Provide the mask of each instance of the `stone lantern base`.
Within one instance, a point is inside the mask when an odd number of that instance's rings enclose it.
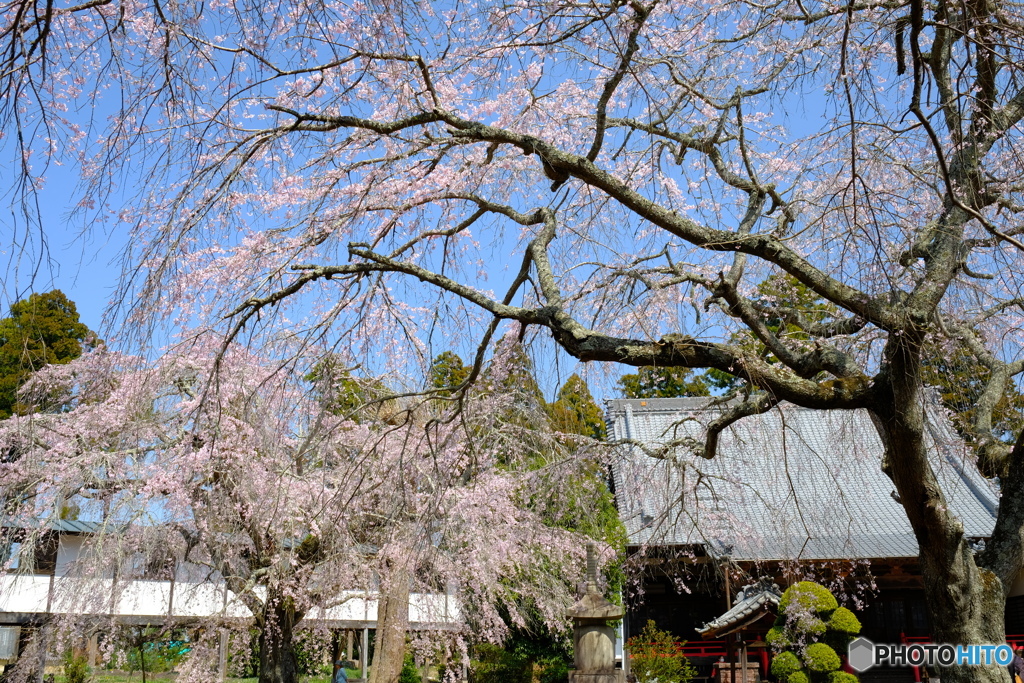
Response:
[[[568,679],[570,683],[625,683],[625,676],[624,671],[620,669],[603,672],[582,672],[570,670]]]

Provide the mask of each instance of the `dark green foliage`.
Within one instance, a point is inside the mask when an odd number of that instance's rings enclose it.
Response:
[[[402,668],[399,674],[398,683],[421,683],[422,679],[419,671],[416,666],[412,652],[406,652]]]
[[[829,676],[840,668],[841,660],[836,651],[844,651],[847,644],[860,630],[860,622],[848,609],[839,606],[834,596],[824,587],[814,582],[804,581],[795,584],[785,591],[780,601],[778,618],[766,638],[774,650],[783,650],[772,660],[771,671],[783,683],[856,683],[856,677],[833,681]]]
[[[531,672],[528,667],[529,661],[516,653],[508,651],[497,645],[484,643],[479,645],[475,649],[475,657],[471,662],[471,680],[475,683],[531,683]]]
[[[44,404],[30,405],[19,403],[16,392],[32,373],[49,364],[65,364],[81,356],[84,343],[98,344],[87,327],[79,321],[76,306],[59,289],[42,294],[34,294],[12,305],[8,317],[0,320],[0,419],[41,409],[45,410],[55,407]]]
[[[681,367],[642,367],[634,374],[628,374],[621,377],[618,382],[622,394],[627,398],[666,398],[688,396],[710,396],[710,388],[706,376],[702,374],[694,374],[692,369]]]
[[[387,421],[387,416],[394,411],[389,408],[392,402],[385,398],[392,393],[382,381],[376,378],[358,377],[352,374],[352,369],[345,366],[337,356],[327,356],[315,365],[305,377],[306,381],[310,382],[314,393],[330,412],[359,422],[368,421]]]
[[[541,683],[566,683],[572,659],[571,642],[568,632],[554,632],[541,624],[539,618],[529,619],[530,628],[511,627],[509,635],[501,646],[490,644],[480,644],[474,649],[471,664],[471,680],[480,683],[497,683],[506,681],[530,683],[535,675]]]
[[[929,346],[922,361],[923,378],[924,384],[937,388],[942,404],[953,413],[953,423],[958,432],[970,443],[976,440],[973,424],[978,401],[991,374],[990,370],[963,348],[959,346],[951,350]],[[1013,382],[1009,382],[1001,397],[996,404],[992,416],[992,429],[995,436],[1009,442],[1024,429],[1024,395]],[[1005,462],[992,463],[983,458],[978,461],[983,473],[988,476],[1005,476]]]
[[[640,634],[629,639],[627,645],[630,658],[631,671],[635,674],[639,683],[683,683],[690,680],[696,675],[696,671],[690,664],[688,659],[681,651],[681,645],[671,633],[658,629],[654,621],[650,619]]]
[[[557,507],[545,501],[546,522],[550,525],[581,533],[591,538],[597,539],[618,550],[625,548],[627,536],[606,481],[606,472],[596,469],[591,473],[580,476],[576,486],[565,490]],[[602,412],[594,402],[587,383],[574,373],[559,390],[557,400],[546,407],[550,428],[566,434],[578,434],[595,439],[603,439],[605,435]],[[620,591],[624,581],[621,561],[614,561],[603,568],[607,584],[606,597],[616,602],[620,600]],[[564,445],[571,449],[579,445],[569,440]]]
[[[434,358],[428,373],[428,384],[429,388],[441,390],[443,394],[448,395],[468,379],[473,367],[464,364],[460,356],[451,351],[445,351]]]
[[[85,683],[89,679],[90,671],[87,658],[81,655],[77,655],[70,649],[65,656],[63,664],[63,670],[65,683]]]
[[[605,425],[602,411],[594,401],[586,382],[576,374],[572,374],[558,391],[556,401],[547,406],[553,429],[557,431],[581,435],[596,439],[603,439],[605,435]]]
[[[229,670],[244,678],[251,678],[258,677],[259,671],[259,629],[251,628],[246,632],[231,635],[233,647],[229,647],[228,654],[229,659],[228,666]],[[236,639],[244,640],[244,647],[240,647]]]

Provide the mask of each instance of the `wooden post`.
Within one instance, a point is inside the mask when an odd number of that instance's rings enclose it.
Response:
[[[222,682],[226,680],[227,674],[227,661],[228,639],[228,630],[222,627],[219,634],[218,657],[218,680]]]
[[[45,621],[39,628],[37,634],[37,645],[39,650],[38,657],[38,670],[36,679],[38,683],[44,683],[47,650],[48,646],[47,638],[49,625]],[[52,575],[51,577],[51,586],[52,584]]]
[[[354,632],[350,629],[346,629],[346,660],[351,661],[353,660],[353,650]]]
[[[727,638],[727,661],[729,668],[729,683],[736,683],[736,668],[735,645],[735,636],[730,634]]]
[[[89,637],[88,644],[88,663],[91,668],[96,668],[98,664],[98,633],[94,633]]]
[[[364,680],[364,681],[368,679],[368,661],[369,639],[369,629],[364,627],[362,634],[360,650],[360,656],[361,676]]]
[[[742,640],[742,635],[739,635],[740,643],[740,653],[739,655],[741,671],[741,679],[742,683],[753,683],[748,681],[747,664],[748,659],[747,656],[747,646],[746,642]]]
[[[629,637],[628,626],[628,614],[622,619],[622,661],[623,677],[627,679],[631,673],[631,669],[630,654],[627,647]],[[623,601],[625,605],[625,597]]]

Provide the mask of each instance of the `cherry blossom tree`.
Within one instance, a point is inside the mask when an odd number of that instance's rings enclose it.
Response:
[[[1004,600],[1024,558],[1024,435],[993,432],[992,411],[1024,370],[1021,346],[1022,154],[1021,7],[1003,0],[953,2],[912,0],[721,2],[655,0],[386,3],[281,0],[275,3],[137,3],[115,0],[71,6],[14,0],[3,16],[6,147],[34,192],[46,158],[80,162],[86,189],[82,216],[132,225],[120,317],[136,331],[176,317],[219,325],[235,342],[257,344],[281,334],[326,341],[369,363],[424,367],[437,334],[476,346],[476,376],[492,335],[504,320],[583,362],[712,369],[738,377],[737,401],[708,427],[707,457],[714,457],[715,436],[730,423],[784,401],[821,410],[864,408],[873,411],[888,451],[883,462],[918,538],[935,639],[956,643],[1001,642]],[[996,526],[984,552],[974,555],[925,458],[924,361],[937,350],[969,357],[986,371],[970,428],[981,459],[1006,472]],[[828,307],[801,308],[801,296],[764,297],[756,284],[785,274]],[[1000,680],[1002,670],[952,667],[948,680]]]
[[[0,444],[19,457],[0,462],[0,494],[9,523],[32,530],[74,501],[83,518],[104,521],[73,571],[81,577],[113,577],[119,582],[184,573],[194,582],[222,582],[248,610],[259,633],[260,682],[298,681],[295,641],[298,630],[316,626],[326,610],[355,595],[380,594],[378,637],[372,679],[396,681],[406,652],[410,590],[436,594],[452,590],[466,621],[463,631],[435,633],[439,646],[458,649],[471,639],[500,640],[510,625],[537,618],[559,629],[581,570],[582,537],[545,523],[560,507],[558,489],[577,472],[578,462],[552,451],[547,467],[537,468],[536,453],[516,449],[508,427],[494,423],[509,399],[496,393],[465,403],[457,416],[425,401],[357,422],[335,408],[279,364],[235,347],[181,347],[151,364],[103,350],[36,374],[24,391],[69,397],[70,411],[19,416],[0,422]],[[106,614],[109,589],[62,597],[79,614]],[[197,656],[186,669],[200,679],[208,675],[209,663]],[[544,571],[523,563],[523,556],[544,556]],[[23,552],[31,552],[35,539],[21,538]]]

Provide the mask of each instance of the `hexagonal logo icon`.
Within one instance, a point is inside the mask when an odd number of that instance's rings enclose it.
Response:
[[[874,663],[873,658],[874,648],[874,644],[865,638],[861,637],[850,642],[848,649],[848,660],[850,667],[859,672],[863,672],[872,667]]]

